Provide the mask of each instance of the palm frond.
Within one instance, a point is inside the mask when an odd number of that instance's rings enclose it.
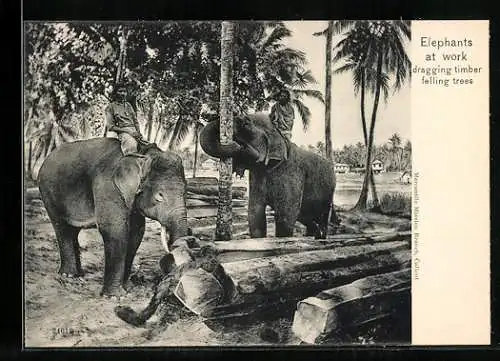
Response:
[[[267,38],[263,43],[261,49],[263,50],[267,49],[267,47],[273,44],[275,44],[283,40],[284,38],[289,37],[293,34],[292,33],[284,24],[280,24],[275,27],[274,27],[272,31]]]
[[[308,107],[299,100],[294,98],[293,103],[294,105],[297,109],[299,114],[302,121],[304,131],[307,131],[308,128],[310,123],[311,117],[311,113]]]
[[[332,75],[338,75],[355,70],[359,65],[358,63],[353,62],[349,62],[332,71]]]
[[[333,21],[333,33],[334,35],[342,33],[354,27],[358,22],[354,20],[337,20]]]
[[[278,63],[286,64],[290,64],[305,65],[307,62],[306,54],[302,51],[290,48],[285,48],[277,50],[273,55],[273,58],[277,60]]]
[[[313,36],[325,36],[328,32],[328,27],[322,31],[313,33]]]
[[[318,100],[322,103],[324,104],[325,101],[322,92],[318,90],[308,89],[292,89],[292,92],[295,97],[300,100],[303,96],[314,98]]]
[[[303,88],[311,84],[316,84],[317,82],[312,73],[309,69],[304,72],[296,72],[296,78],[294,82],[293,81],[292,86],[295,86]]]
[[[182,143],[189,132],[190,127],[188,122],[186,118],[184,117],[179,117],[179,119],[171,136],[169,147],[170,149],[174,149],[175,148],[181,143]]]

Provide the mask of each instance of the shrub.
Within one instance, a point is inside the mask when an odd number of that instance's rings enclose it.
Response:
[[[399,192],[397,193],[387,193],[383,194],[381,198],[379,199],[381,208],[384,213],[411,214],[411,205],[412,207],[411,199],[411,195],[404,193]],[[370,202],[369,207],[370,209],[374,202]]]

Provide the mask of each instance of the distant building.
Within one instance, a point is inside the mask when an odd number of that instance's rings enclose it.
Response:
[[[411,182],[411,173],[409,171],[405,171],[401,174],[400,178],[400,182],[403,184],[410,184]]]
[[[201,164],[202,169],[211,170],[216,170],[218,165],[218,163],[216,160],[212,159],[208,159]]]
[[[379,160],[376,160],[372,162],[372,171],[376,174],[377,174],[384,171],[384,166],[383,162]]]
[[[350,172],[356,173],[360,173],[360,174],[365,172],[365,168],[363,167],[354,167],[356,168],[352,168],[351,167]]]
[[[342,163],[337,163],[334,165],[334,169],[336,173],[347,173],[350,171],[350,167],[348,164]]]

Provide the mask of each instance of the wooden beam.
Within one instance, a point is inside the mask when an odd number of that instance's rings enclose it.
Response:
[[[356,234],[332,236],[322,240],[307,236],[299,237],[295,237],[248,239],[234,240],[230,242],[210,242],[210,245],[214,247],[218,254],[218,260],[222,263],[238,261],[248,259],[273,256],[317,250],[323,250],[334,249],[348,245],[361,245],[404,240],[411,242],[411,233],[396,233],[388,235],[360,235]]]
[[[411,289],[411,267],[399,271],[370,276],[357,280],[349,284],[326,290],[321,292],[314,297],[310,297],[299,302],[294,317],[292,329],[295,335],[305,342],[310,343],[320,343],[330,334],[338,330],[382,319],[397,311],[401,304],[409,306],[409,301]]]

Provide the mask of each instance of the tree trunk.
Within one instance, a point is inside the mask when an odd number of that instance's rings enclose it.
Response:
[[[169,150],[173,150],[176,139],[177,138],[178,138],[181,126],[182,126],[183,118],[179,116],[179,117],[174,127],[169,143],[168,148]]]
[[[151,143],[152,130],[153,126],[154,108],[154,104],[149,104],[148,117],[147,128],[146,133],[147,131],[147,138]]]
[[[360,98],[361,118],[363,131],[364,143],[366,147],[368,143],[367,126],[366,122],[365,103],[365,71],[366,70],[362,69],[361,82],[360,93],[361,91]]]
[[[234,24],[229,21],[223,21],[221,32],[221,73],[220,96],[220,143],[223,145],[231,143],[233,139],[233,126],[232,122],[233,114],[233,106],[232,102],[233,94],[233,55],[234,33]],[[219,160],[219,200],[216,224],[215,238],[219,240],[230,240],[232,237],[232,158],[228,158]]]
[[[34,142],[30,141],[29,143],[27,159],[27,164],[26,175],[28,175],[31,179],[32,175],[32,159],[33,155],[32,154],[33,152],[32,147],[33,149],[32,143]]]
[[[115,84],[119,83],[122,79],[125,67],[126,55],[127,48],[128,30],[125,29],[123,25],[120,28],[120,47],[118,60],[116,76],[115,80]]]
[[[232,242],[213,242],[208,244],[216,249],[217,257],[220,263],[225,263],[257,258],[283,255],[287,254],[319,250],[336,249],[347,246],[361,246],[375,243],[380,244],[386,242],[390,242],[404,240],[409,243],[411,239],[411,232],[402,232],[383,235],[383,234],[366,234],[361,235],[353,234],[346,234],[330,236],[320,242],[313,237],[303,236],[302,237],[245,239]]]
[[[374,132],[377,111],[379,102],[381,87],[381,80],[383,56],[383,50],[384,52],[383,45],[379,52],[377,66],[377,82],[371,121],[368,141],[367,150],[367,155],[365,165],[365,176],[360,196],[354,208],[356,210],[366,210],[367,206],[368,187],[373,177],[371,162],[373,146]]]
[[[400,316],[395,313],[403,308],[408,309],[403,313],[409,317],[411,284],[411,268],[405,268],[404,270],[365,277],[348,284],[323,291],[314,297],[310,297],[299,302],[294,316],[292,329],[293,333],[303,341],[310,344],[319,343],[331,334],[343,332],[348,328],[383,319],[390,315]]]
[[[361,79],[361,117],[363,130],[364,142],[365,146],[368,147],[368,143],[367,126],[366,122],[365,103],[365,71],[363,68]],[[370,176],[370,183],[372,192],[373,206],[372,210],[376,211],[380,211],[380,204],[377,193],[373,175],[373,171],[370,166],[370,172],[372,173]]]
[[[325,71],[326,75],[325,98],[325,144],[326,156],[328,160],[333,161],[332,149],[331,130],[331,83],[332,77],[331,73],[332,63],[332,47],[333,29],[334,21],[328,21],[328,27],[326,37],[326,56]]]
[[[162,121],[162,117],[159,117],[158,120],[158,127],[157,127],[154,139],[154,143],[158,144],[159,138],[160,140],[161,129]]]
[[[382,273],[395,271],[409,266],[411,261],[411,254],[407,240],[348,246],[341,246],[334,249],[299,252],[271,257],[257,258],[219,264],[214,266],[211,273],[212,277],[216,282],[204,283],[208,275],[203,274],[202,279],[194,280],[193,276],[180,278],[178,289],[182,289],[182,295],[176,294],[188,308],[202,315],[210,313],[210,309],[216,306],[246,304],[258,305],[274,299],[300,299],[306,295],[311,295],[324,289],[353,281],[360,278]],[[215,303],[209,302],[218,299]]]
[[[195,134],[195,146],[194,153],[193,172],[193,178],[197,177],[196,176],[197,163],[198,155],[198,144],[199,130],[197,125],[196,124],[194,128]]]

